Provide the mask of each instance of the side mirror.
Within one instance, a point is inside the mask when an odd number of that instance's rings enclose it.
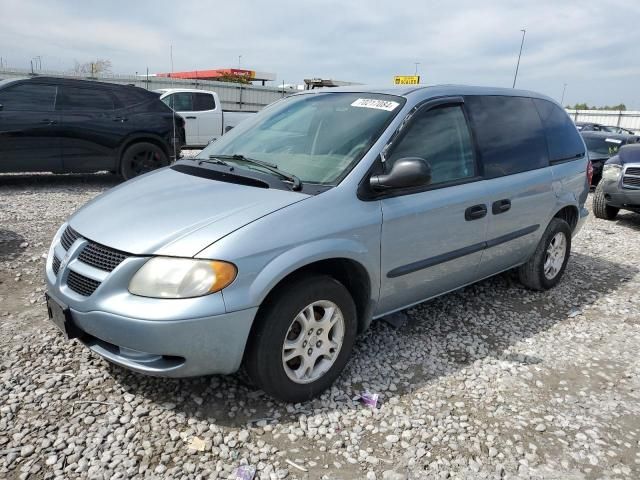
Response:
[[[382,191],[388,189],[393,189],[417,187],[428,185],[431,181],[432,172],[429,162],[419,157],[408,157],[397,160],[392,167],[390,172],[387,174],[372,176],[370,179],[370,187],[376,191]]]
[[[225,133],[226,133],[233,129],[235,127],[233,126],[226,126],[224,132]]]

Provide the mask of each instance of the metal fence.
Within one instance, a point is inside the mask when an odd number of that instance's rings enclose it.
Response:
[[[579,110],[567,109],[568,113],[575,122],[588,122],[599,123],[604,125],[617,126],[633,130],[636,134],[640,133],[640,111],[624,111],[602,110]]]
[[[258,111],[267,105],[281,98],[294,92],[280,88],[224,82],[176,79],[171,78],[135,75],[102,75],[90,76],[86,75],[53,71],[40,71],[34,72],[24,69],[0,69],[0,79],[26,78],[36,76],[49,76],[100,81],[121,84],[132,85],[151,90],[166,88],[194,88],[214,91],[219,95],[223,108],[229,110]]]

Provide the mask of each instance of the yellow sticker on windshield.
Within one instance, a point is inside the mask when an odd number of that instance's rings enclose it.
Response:
[[[359,98],[352,103],[351,106],[356,107],[378,109],[388,111],[393,111],[399,104],[398,102],[387,100],[373,99]]]

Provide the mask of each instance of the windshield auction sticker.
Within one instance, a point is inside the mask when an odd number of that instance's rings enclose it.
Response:
[[[374,99],[359,98],[352,103],[351,106],[356,107],[378,109],[388,111],[392,111],[398,107],[399,103],[394,101]]]

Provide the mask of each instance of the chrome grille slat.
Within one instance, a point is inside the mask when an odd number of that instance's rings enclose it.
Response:
[[[129,256],[125,253],[93,242],[85,246],[81,252],[78,258],[80,261],[96,268],[109,272],[113,270],[123,261]]]
[[[69,226],[67,226],[61,237],[60,241],[62,245],[65,250],[69,250],[70,246],[81,236]]]
[[[626,175],[633,175],[640,176],[640,167],[627,167],[626,171],[625,172]]]
[[[638,188],[640,187],[640,177],[627,176],[623,176],[623,187],[627,187]]]
[[[83,296],[89,296],[97,289],[101,282],[96,281],[78,273],[70,269],[67,278],[67,284],[70,289],[75,292]]]
[[[61,263],[60,259],[56,256],[54,255],[52,262],[52,268],[55,275],[57,275],[60,267]]]

